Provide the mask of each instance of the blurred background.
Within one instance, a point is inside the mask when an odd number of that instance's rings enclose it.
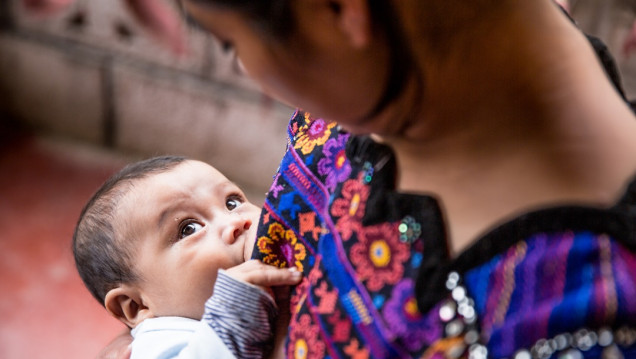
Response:
[[[75,270],[70,249],[70,241],[75,223],[84,203],[105,179],[128,162],[159,154],[182,154],[211,163],[245,189],[253,202],[261,204],[284,149],[286,124],[293,110],[261,93],[256,85],[241,75],[232,57],[216,41],[193,29],[188,30],[188,53],[178,57],[156,42],[135,23],[120,0],[79,0],[55,13],[44,16],[25,9],[26,0],[0,0],[0,358],[93,358],[105,344],[123,329],[85,290]],[[582,29],[603,39],[615,57],[627,98],[636,99],[636,0],[569,0],[570,12]]]

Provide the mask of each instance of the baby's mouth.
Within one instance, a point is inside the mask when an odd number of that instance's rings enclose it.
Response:
[[[255,229],[254,231],[251,230],[247,232],[249,233],[244,233],[245,237],[245,238],[243,242],[244,249],[243,247],[244,260],[247,261],[251,259],[254,247],[256,240],[256,233]]]

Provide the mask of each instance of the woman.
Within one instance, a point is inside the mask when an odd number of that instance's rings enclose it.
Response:
[[[298,112],[290,123],[290,146],[266,202],[257,244],[261,259],[274,265],[301,267],[307,278],[293,293],[286,355],[302,357],[538,357],[618,358],[636,355],[636,243],[634,225],[636,186],[630,185],[636,170],[636,119],[606,78],[586,39],[550,0],[431,0],[427,1],[305,0],[290,1],[184,0],[185,9],[206,29],[235,50],[247,72],[271,94],[316,116]]]

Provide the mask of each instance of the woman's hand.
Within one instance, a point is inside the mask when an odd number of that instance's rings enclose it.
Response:
[[[105,347],[100,351],[96,358],[99,359],[129,359],[131,354],[131,344],[133,339],[128,329],[123,331],[116,337]]]
[[[623,55],[627,58],[631,56],[634,51],[636,51],[636,21],[635,21],[632,26],[628,34],[623,43]]]
[[[161,42],[167,46],[176,54],[181,55],[186,52],[185,34],[183,30],[182,22],[176,12],[163,1],[151,0],[123,0],[134,16],[144,28],[148,29],[151,34]],[[33,14],[40,15],[53,15],[63,10],[74,3],[76,0],[22,0],[23,5],[26,10]]]
[[[226,274],[238,280],[246,282],[263,288],[267,290],[271,287],[278,286],[285,286],[298,284],[300,282],[302,275],[295,267],[289,268],[281,268],[265,264],[258,260],[249,260],[237,266],[225,270]]]
[[[53,14],[62,10],[67,7],[75,1],[73,0],[23,0],[23,4],[26,9],[32,13],[39,15],[46,15]]]
[[[129,8],[142,25],[149,30],[151,34],[175,53],[180,55],[186,53],[185,36],[183,30],[182,23],[176,13],[168,6],[164,2],[155,0],[124,0]]]

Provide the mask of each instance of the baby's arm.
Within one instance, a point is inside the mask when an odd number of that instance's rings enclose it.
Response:
[[[222,340],[231,352],[238,358],[262,358],[272,344],[274,323],[277,313],[277,309],[269,287],[273,286],[297,284],[301,278],[300,272],[294,270],[278,268],[264,264],[256,260],[252,260],[224,271],[220,270],[215,284],[213,296],[206,302],[204,315],[202,320],[210,326]]]

